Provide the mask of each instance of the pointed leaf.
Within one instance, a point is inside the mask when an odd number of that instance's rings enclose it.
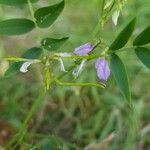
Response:
[[[126,99],[127,99],[129,103],[131,98],[130,93],[128,79],[126,72],[125,66],[124,65],[120,58],[115,54],[112,54],[111,57],[110,61],[111,69],[113,75],[119,87],[125,98]]]
[[[0,4],[9,5],[13,5],[11,6],[15,5],[19,5],[26,4],[28,0],[0,0]],[[35,2],[39,0],[31,0],[31,2]]]
[[[140,46],[141,45],[145,45],[149,43],[150,43],[150,26],[149,26],[137,36],[133,43],[133,45]]]
[[[34,48],[31,48],[27,50],[26,51],[22,56],[23,58],[30,59],[36,59],[40,57],[43,51],[42,49],[37,47],[32,47]]]
[[[128,24],[120,33],[114,41],[110,46],[109,49],[113,51],[117,50],[125,46],[125,45],[128,41],[133,32],[135,26],[136,20],[136,18],[135,18],[131,20]]]
[[[37,10],[34,15],[36,19],[37,23],[37,24],[40,28],[44,28],[48,27],[53,24],[53,23],[58,17],[62,11],[64,7],[65,3],[64,0],[63,1],[59,3],[48,7],[44,7]]]
[[[65,37],[60,39],[46,38],[42,40],[41,44],[45,49],[50,51],[51,50],[56,50],[60,48],[68,39],[68,37]]]
[[[141,61],[143,64],[149,68],[150,68],[150,49],[142,47],[137,47],[136,49],[135,47],[135,52],[137,56]]]
[[[6,71],[4,76],[6,77],[10,77],[18,73],[20,68],[23,63],[21,62],[16,62],[10,65],[10,66]]]
[[[42,52],[42,49],[40,48],[34,47],[30,49],[25,52],[22,56],[22,58],[31,59],[37,59],[41,56]],[[24,62],[16,62],[12,64],[5,73],[5,77],[10,77],[18,73],[20,69],[20,68]]]
[[[24,34],[32,30],[35,26],[34,22],[30,20],[26,19],[10,19],[8,20],[7,20],[0,22],[0,35],[19,35]]]

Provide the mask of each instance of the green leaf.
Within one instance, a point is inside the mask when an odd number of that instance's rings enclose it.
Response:
[[[13,6],[14,5],[21,5],[26,4],[28,0],[0,0],[0,4],[9,5]],[[37,2],[39,0],[31,0],[31,2]]]
[[[48,7],[44,7],[37,10],[34,15],[36,19],[37,25],[41,28],[45,28],[51,26],[53,23],[58,17],[59,16],[63,9],[65,4],[64,0],[59,3]]]
[[[23,58],[30,59],[36,59],[40,57],[43,51],[42,49],[37,47],[32,47],[34,48],[31,48],[25,52],[22,56]]]
[[[150,43],[150,26],[149,26],[145,29],[143,29],[145,30],[141,32],[136,38],[133,43],[133,45],[138,46],[142,45],[146,45],[146,44]]]
[[[6,77],[10,77],[18,73],[20,68],[22,64],[22,62],[16,62],[11,65],[10,66],[6,71],[4,76]]]
[[[137,47],[136,49],[135,47],[135,52],[137,56],[141,61],[143,64],[149,68],[150,68],[150,49],[142,47]]]
[[[135,18],[131,20],[128,24],[120,33],[114,41],[110,46],[109,49],[113,51],[117,50],[125,46],[125,45],[128,41],[133,32],[135,26],[136,20],[136,18]]]
[[[19,35],[24,34],[32,30],[35,26],[34,22],[30,20],[26,19],[8,19],[10,20],[1,21],[0,24],[0,35]]]
[[[41,45],[45,48],[44,49],[51,51],[49,50],[56,50],[60,48],[68,39],[70,37],[65,37],[60,39],[46,38],[41,41]]]
[[[42,49],[40,48],[34,47],[30,49],[25,52],[22,56],[22,58],[31,59],[37,59],[41,56],[42,52]],[[16,62],[12,64],[5,73],[5,77],[10,77],[18,73],[20,69],[20,68],[24,62]]]
[[[129,103],[131,99],[131,95],[130,93],[128,79],[125,67],[123,63],[119,57],[115,54],[113,54],[111,55],[110,64],[112,73],[118,85],[126,100],[128,100]]]

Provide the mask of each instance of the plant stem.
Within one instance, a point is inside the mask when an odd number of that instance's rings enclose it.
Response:
[[[92,31],[91,39],[92,39],[96,36],[100,29],[102,25],[103,15],[104,10],[105,0],[102,0],[102,4],[100,10],[100,19],[99,17],[98,22],[93,32]]]
[[[31,107],[31,108],[27,114],[27,115],[23,124],[21,128],[18,133],[7,145],[5,149],[8,150],[14,150],[16,147],[17,146],[21,143],[25,135],[27,128],[28,125],[33,115],[43,100],[43,96],[44,97],[46,92],[45,88],[43,88],[38,98],[36,99]],[[12,146],[14,143],[15,145],[12,147]]]
[[[36,63],[40,63],[42,61],[38,59],[29,59],[17,57],[5,57],[7,58],[2,58],[3,60],[8,61],[22,62],[31,62],[29,61]]]
[[[28,5],[31,15],[32,19],[36,25],[36,19],[34,17],[34,11],[32,5],[31,0],[28,0]]]
[[[58,85],[67,86],[94,86],[102,88],[105,88],[105,84],[101,83],[102,84],[94,83],[75,83],[71,82],[73,83],[67,82],[61,82],[60,80],[56,79],[55,80]]]
[[[68,56],[64,57],[66,56],[62,57],[60,56],[56,56],[56,58],[61,57],[63,59],[73,60],[74,59],[87,59],[88,60],[97,58],[102,57],[104,57],[104,54],[90,54],[92,55],[81,56],[77,55],[73,55],[69,57]]]
[[[31,1],[32,0],[28,0],[28,5],[32,19],[35,24],[35,27],[38,28],[38,26],[36,20],[34,16],[34,12],[33,7]],[[41,39],[41,35],[37,30],[38,34],[37,32],[38,41],[42,40]]]
[[[101,11],[101,19],[103,19],[103,14],[104,10],[105,0],[102,0]]]

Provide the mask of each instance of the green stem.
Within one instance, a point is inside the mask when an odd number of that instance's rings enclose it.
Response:
[[[54,56],[54,60],[56,57],[56,59],[60,57],[63,59],[71,60],[76,59],[85,59],[89,60],[101,57],[104,57],[106,55],[102,54],[90,54],[92,55],[81,56],[77,55],[73,55],[68,57],[66,56],[67,57],[63,56],[64,57],[57,55],[59,56]]]
[[[102,0],[102,4],[100,10],[100,17],[96,26],[90,37],[91,37],[92,40],[95,36],[96,36],[100,29],[102,25],[103,15],[104,10],[105,0]]]
[[[36,20],[34,16],[34,12],[33,7],[31,1],[32,0],[28,0],[28,5],[32,19],[35,24],[36,29],[38,26]],[[37,35],[39,41],[41,41],[41,34],[37,31],[38,32]]]
[[[44,88],[37,99],[36,99],[28,113],[22,126],[18,133],[8,144],[5,149],[7,150],[11,150],[9,149],[13,150],[17,147],[16,146],[21,143],[25,135],[27,128],[28,125],[33,115],[43,100],[43,98],[46,92]],[[12,146],[14,143],[15,145],[12,147]]]
[[[8,61],[22,62],[31,62],[29,61],[36,63],[40,63],[42,61],[38,59],[29,59],[17,57],[8,57],[6,58],[2,58],[3,60]]]
[[[104,10],[105,0],[102,0],[101,11],[101,19],[103,19],[103,14]]]
[[[32,19],[35,23],[36,25],[36,19],[34,17],[34,11],[32,5],[31,0],[28,0],[28,5],[31,15]]]
[[[67,86],[94,86],[102,88],[105,88],[105,84],[101,83],[102,84],[94,83],[77,83],[63,82],[59,81],[61,80],[56,79],[55,80],[58,85]]]

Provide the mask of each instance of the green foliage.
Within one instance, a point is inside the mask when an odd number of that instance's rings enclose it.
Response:
[[[128,102],[130,102],[131,96],[129,88],[128,79],[125,67],[123,63],[119,57],[115,54],[112,54],[111,57],[110,62],[111,66],[111,70],[116,81],[118,85],[126,100],[128,100]]]
[[[44,140],[40,147],[41,150],[53,150],[62,148],[62,144],[59,139],[57,139],[53,137],[49,137],[49,138]]]
[[[18,73],[20,68],[23,63],[24,62],[16,62],[14,63],[9,67],[5,73],[5,77],[10,77]]]
[[[63,1],[57,4],[47,7],[39,8],[41,9],[36,10],[34,15],[36,19],[37,25],[41,28],[46,28],[52,25],[54,22],[58,17],[62,11],[65,5],[65,4],[64,0]]]
[[[0,24],[0,35],[19,35],[24,34],[32,30],[35,26],[34,22],[30,20],[26,19],[7,19],[9,20],[1,21]]]
[[[31,59],[36,59],[40,57],[42,53],[42,49],[40,48],[34,47],[30,49],[25,52],[22,56],[22,58]],[[12,64],[5,73],[5,77],[10,77],[18,73],[20,69],[20,68],[24,62],[16,62]]]
[[[38,81],[41,74],[34,73],[23,80],[21,80],[25,77],[19,76],[9,79],[0,80],[0,111],[4,111],[1,108],[1,101],[4,102],[3,108],[6,109],[0,116],[2,118],[7,118],[12,125],[17,124],[15,130],[16,131],[23,128],[22,133],[12,137],[13,142],[9,149],[18,149],[13,147],[18,142],[20,147],[23,149],[41,149],[45,150],[50,149],[72,150],[87,149],[88,146],[94,146],[90,149],[106,149],[111,150],[122,149],[126,150],[131,149],[136,149],[137,145],[146,150],[149,143],[149,135],[148,124],[150,113],[147,101],[149,97],[149,77],[145,71],[140,69],[131,52],[126,55],[129,59],[126,62],[127,65],[135,64],[134,68],[129,70],[132,84],[137,86],[132,90],[133,98],[134,111],[129,110],[125,102],[121,101],[122,97],[116,93],[118,92],[117,85],[116,87],[111,79],[107,83],[107,90],[103,91],[101,89],[92,87],[90,88],[75,87],[75,83],[73,87],[50,87],[51,91],[46,92],[46,99],[42,94],[40,101],[37,95],[42,92],[40,82],[31,84],[31,81],[34,81],[37,75]],[[61,26],[59,24],[54,27],[51,33],[53,35],[58,35],[62,32],[70,31],[62,26],[73,28],[71,32],[73,36],[65,49],[70,50],[87,39],[97,21],[97,13],[99,10],[92,9],[98,7],[99,1],[95,0],[90,2],[84,1],[77,2],[68,0],[67,3],[69,9],[65,13],[64,20],[68,20],[68,16],[71,21],[64,21]],[[111,70],[118,84],[120,89],[127,100],[130,101],[130,94],[127,76],[124,65],[121,60],[116,54],[111,54]],[[47,67],[45,73],[42,69],[44,75],[47,76],[46,81],[48,88],[52,77],[58,76],[60,78],[67,74],[66,79],[64,76],[64,81],[72,81],[71,72],[75,65],[70,67],[71,69],[66,69],[68,73],[57,74],[57,67],[51,59],[51,53],[44,52],[43,58],[48,61],[42,61],[42,66]],[[43,10],[36,19],[38,27],[44,28],[50,26],[58,17],[64,6],[63,5],[57,9],[52,6],[38,9],[35,13],[39,10]],[[135,20],[133,19],[123,31],[119,35],[112,45],[112,51],[114,51],[124,47],[128,41],[133,31]],[[59,49],[68,38],[57,39],[51,38],[46,38],[42,40],[41,45],[46,49],[50,51]],[[101,32],[100,39],[102,39],[102,44],[97,49],[102,46],[107,49],[105,46],[110,39],[114,37],[111,26],[105,26]],[[88,70],[84,71],[83,75],[78,78],[77,81],[82,82],[89,81],[89,77],[95,83],[97,80],[94,69],[87,65]],[[149,50],[139,46],[135,51],[140,60],[147,66],[149,67]],[[34,59],[38,58],[43,52],[41,48],[32,48],[25,52],[22,58]],[[16,74],[19,70],[23,62],[12,63],[12,67],[7,70],[6,75],[9,76]],[[4,2],[10,2],[9,5],[15,5],[24,4],[28,1],[18,0],[0,0]],[[35,39],[36,38],[32,35],[27,37],[27,41]],[[5,43],[11,46],[10,39],[7,37]],[[43,35],[39,35],[39,31],[37,31],[39,36],[35,36],[38,40],[43,38]],[[49,37],[49,32],[41,32],[45,37]],[[33,18],[32,4],[29,3],[29,7]],[[140,42],[147,42],[148,40],[140,37]],[[59,138],[53,137],[53,134],[55,134],[63,139],[61,142]],[[147,0],[137,0],[135,5],[140,6],[138,2]],[[71,63],[69,62],[65,62],[65,67]],[[95,59],[100,53],[93,55]],[[41,1],[41,4],[45,5],[45,1]],[[19,39],[19,47],[21,46],[20,41],[23,39]],[[27,116],[24,123],[21,121]],[[108,33],[108,38],[104,37]],[[77,148],[73,146],[74,144],[78,146]],[[126,11],[130,14],[132,11]],[[18,4],[12,3],[14,2],[18,2]],[[75,11],[77,15],[73,15]],[[9,50],[6,45],[7,52]],[[107,115],[109,111],[111,115]],[[28,132],[29,128],[32,132]],[[144,34],[148,35],[146,31]],[[142,121],[142,128],[140,125]],[[35,41],[39,43],[41,41]],[[45,80],[43,75],[43,81]]]
[[[145,45],[149,43],[150,43],[150,26],[148,26],[145,30],[144,28],[144,32],[143,30],[136,38],[133,42],[133,45],[138,46]]]
[[[136,49],[135,47],[135,52],[137,56],[141,61],[143,64],[149,68],[150,68],[150,49],[142,47],[137,47]]]
[[[24,53],[22,57],[28,59],[36,59],[40,57],[43,51],[42,49],[37,47],[32,47],[34,48],[31,48]]]
[[[44,48],[45,49],[49,51],[52,50],[56,50],[60,48],[68,39],[70,37],[63,37],[65,38],[58,39],[50,38],[46,38],[41,41],[41,44]]]
[[[131,36],[135,26],[136,20],[136,18],[133,18],[128,24],[119,34],[112,44],[110,45],[109,49],[113,51],[117,50],[125,46],[125,45],[128,41],[130,37]]]
[[[20,5],[25,4],[29,1],[27,0],[0,0],[0,4],[9,5]],[[39,0],[31,0],[31,2],[37,2]]]

